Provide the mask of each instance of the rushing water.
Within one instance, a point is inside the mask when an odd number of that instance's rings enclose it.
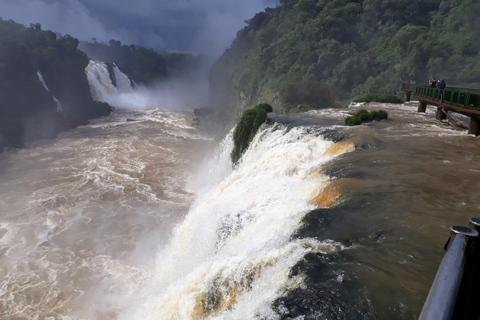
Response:
[[[111,116],[93,121],[90,125],[78,128],[61,135],[57,140],[43,142],[25,149],[0,155],[0,215],[0,319],[66,318],[95,319],[111,319],[111,313],[126,305],[144,278],[158,246],[166,241],[173,225],[183,218],[193,200],[196,181],[194,175],[207,147],[213,142],[195,130],[190,115],[157,110],[131,111],[118,109]]]
[[[112,115],[65,133],[55,140],[38,143],[22,150],[5,152],[0,158],[0,319],[356,319],[414,319],[418,316],[442,256],[449,225],[466,225],[470,216],[479,216],[480,179],[480,143],[478,139],[435,119],[433,110],[417,114],[415,104],[396,105],[370,104],[367,108],[388,110],[390,119],[355,127],[343,127],[343,119],[358,108],[312,111],[304,114],[272,117],[272,123],[263,126],[235,169],[230,163],[231,133],[213,149],[215,143],[193,128],[190,114],[156,110],[117,110]]]
[[[58,113],[59,112],[63,111],[62,105],[61,104],[57,98],[52,94],[45,81],[41,72],[39,71],[37,71],[37,75],[42,84],[46,91],[50,93],[57,107],[56,109]]]

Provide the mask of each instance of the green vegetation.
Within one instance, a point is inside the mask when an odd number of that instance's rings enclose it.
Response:
[[[221,106],[218,116],[223,123],[229,121],[235,113],[235,108],[240,105],[251,105],[261,101],[269,102],[277,112],[342,106],[357,97],[374,92],[380,94],[401,96],[400,89],[402,82],[413,81],[427,84],[429,78],[446,79],[447,86],[480,87],[480,42],[474,40],[480,38],[480,29],[475,21],[480,14],[480,2],[469,0],[406,0],[401,1],[383,0],[281,0],[279,7],[267,9],[255,15],[237,35],[230,48],[215,62],[210,72],[210,92],[214,106]]]
[[[261,103],[257,105],[253,108],[258,108],[262,109],[268,113],[269,112],[273,112],[273,107],[269,104],[265,103]]]
[[[25,141],[42,138],[52,138],[59,132],[84,123],[89,119],[108,114],[112,108],[104,103],[93,101],[85,71],[90,59],[85,52],[79,50],[80,42],[69,35],[57,36],[53,31],[43,31],[40,24],[31,24],[28,28],[11,20],[6,21],[0,18],[0,151],[5,147],[23,147]],[[96,42],[81,44],[82,49],[89,52],[93,59],[116,63],[118,67],[137,83],[148,84],[154,81],[165,79],[169,75],[187,73],[191,75],[202,67],[206,58],[201,55],[195,56],[187,54],[160,54],[152,50],[140,47],[122,45],[118,40],[111,40],[108,45]],[[57,106],[51,95],[53,94],[60,102],[64,111],[57,113]],[[41,73],[51,93],[47,92],[36,73]],[[107,63],[110,72],[112,72],[112,63]]]
[[[272,108],[269,104],[261,103],[250,108],[244,111],[235,129],[234,134],[234,148],[231,154],[232,162],[236,163],[247,149],[249,144],[252,140],[259,128],[265,121],[267,118],[267,112],[271,112]]]
[[[368,94],[359,98],[353,99],[352,102],[374,102],[395,103],[402,103],[405,101],[403,100],[397,96],[393,95],[377,94]]]
[[[82,52],[77,50],[78,40],[68,35],[58,38],[52,31],[42,31],[40,24],[33,24],[28,28],[11,20],[5,21],[0,18],[0,145],[4,147],[22,147],[25,141],[34,139],[54,137],[59,131],[84,123],[91,118],[108,114],[111,109],[108,105],[93,101],[84,68],[90,63],[88,57]],[[43,77],[52,93],[60,102],[63,108],[63,112],[57,112],[57,106],[50,93],[46,91],[37,74],[38,70],[42,73]]]
[[[377,121],[388,118],[388,114],[387,112],[383,110],[373,111],[370,112],[366,110],[362,109],[358,111],[357,111],[355,115],[353,116],[347,117],[345,120],[345,124],[350,126],[359,125],[365,122],[367,122],[375,120]]]

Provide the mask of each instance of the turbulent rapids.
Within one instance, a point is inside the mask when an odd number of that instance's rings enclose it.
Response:
[[[388,110],[390,119],[356,127],[344,127],[343,118],[360,108],[329,109],[288,116],[274,116],[262,126],[238,164],[231,164],[232,132],[218,144],[195,128],[191,113],[139,108],[129,97],[140,92],[116,69],[114,83],[105,64],[92,63],[87,70],[94,97],[101,101],[118,102],[116,112],[63,134],[55,140],[38,142],[20,150],[0,154],[0,318],[5,319],[300,319],[416,319],[442,256],[442,247],[450,225],[463,224],[479,209],[480,173],[476,164],[480,159],[479,140],[436,120],[433,113],[417,114],[413,105],[369,105],[363,107]]]
[[[184,222],[178,226],[169,245],[158,255],[156,272],[151,284],[155,290],[146,294],[146,302],[138,309],[124,318],[145,319],[199,319],[209,316],[245,319],[256,313],[269,314],[269,305],[289,288],[294,288],[302,283],[301,276],[289,278],[290,269],[309,252],[330,253],[345,249],[343,245],[330,240],[320,241],[313,239],[292,239],[292,235],[298,228],[303,217],[317,206],[310,203],[328,183],[328,179],[316,171],[333,156],[324,154],[332,143],[323,139],[320,135],[305,128],[281,129],[272,133],[270,127],[259,134],[237,168],[223,177],[220,182],[204,193],[194,204]],[[225,152],[215,161],[220,163],[229,157],[230,148],[224,148]]]

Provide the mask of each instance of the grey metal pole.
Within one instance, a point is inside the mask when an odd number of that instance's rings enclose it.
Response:
[[[468,253],[467,251],[475,238],[480,234],[477,231],[467,227],[459,226],[452,226],[450,238],[446,252],[442,260],[424,306],[420,315],[419,320],[448,320],[452,318],[455,308],[456,302],[464,271],[466,258]]]
[[[480,229],[480,218],[476,217],[471,217],[473,218],[470,218],[469,222],[469,226],[473,229],[477,230],[478,232]]]

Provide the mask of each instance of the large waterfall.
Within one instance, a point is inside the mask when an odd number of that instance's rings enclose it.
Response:
[[[178,320],[191,319],[245,320],[260,319],[417,319],[443,253],[442,248],[448,234],[448,226],[465,224],[478,209],[480,186],[478,139],[435,119],[434,111],[418,114],[415,105],[370,104],[343,109],[328,109],[293,115],[274,115],[261,128],[239,162],[234,167],[230,161],[232,131],[218,144],[194,128],[192,113],[155,109],[141,110],[117,108],[112,114],[61,134],[56,140],[33,143],[25,149],[0,154],[0,317],[6,320],[21,319],[146,319]],[[89,69],[105,98],[115,102],[133,89],[117,74],[115,87],[102,63],[92,63]],[[345,127],[344,118],[361,108],[388,110],[390,119],[355,127]]]
[[[105,102],[116,108],[125,109],[152,109],[157,108],[165,110],[185,111],[189,111],[202,106],[206,103],[207,82],[172,78],[145,86],[140,84],[137,85],[122,72],[115,64],[111,64],[111,72],[105,62],[90,61],[85,70],[93,99],[97,101]]]
[[[112,64],[113,74],[110,74],[106,63],[94,61],[91,60],[85,71],[88,79],[92,96],[94,100],[108,103],[114,107],[125,108],[135,108],[135,104],[132,103],[131,97],[135,92],[130,80],[126,75],[121,72],[115,64]],[[112,76],[114,80],[112,82]]]
[[[314,201],[330,181],[319,169],[333,157],[331,152],[326,152],[333,143],[325,140],[319,133],[310,132],[305,128],[288,129],[284,127],[273,132],[271,127],[266,127],[256,138],[238,166],[196,201],[185,220],[178,226],[170,243],[157,257],[157,268],[154,272],[142,305],[123,319],[160,319],[203,319],[207,317],[217,317],[231,319],[248,319],[254,314],[265,317],[272,313],[269,307],[276,298],[302,284],[302,276],[289,278],[290,269],[309,252],[330,253],[345,249],[343,245],[328,239],[321,241],[310,238],[293,240],[292,236],[299,227],[304,216],[318,206],[327,205]],[[229,155],[230,149],[219,155],[218,164]],[[209,175],[208,179],[216,179]]]

